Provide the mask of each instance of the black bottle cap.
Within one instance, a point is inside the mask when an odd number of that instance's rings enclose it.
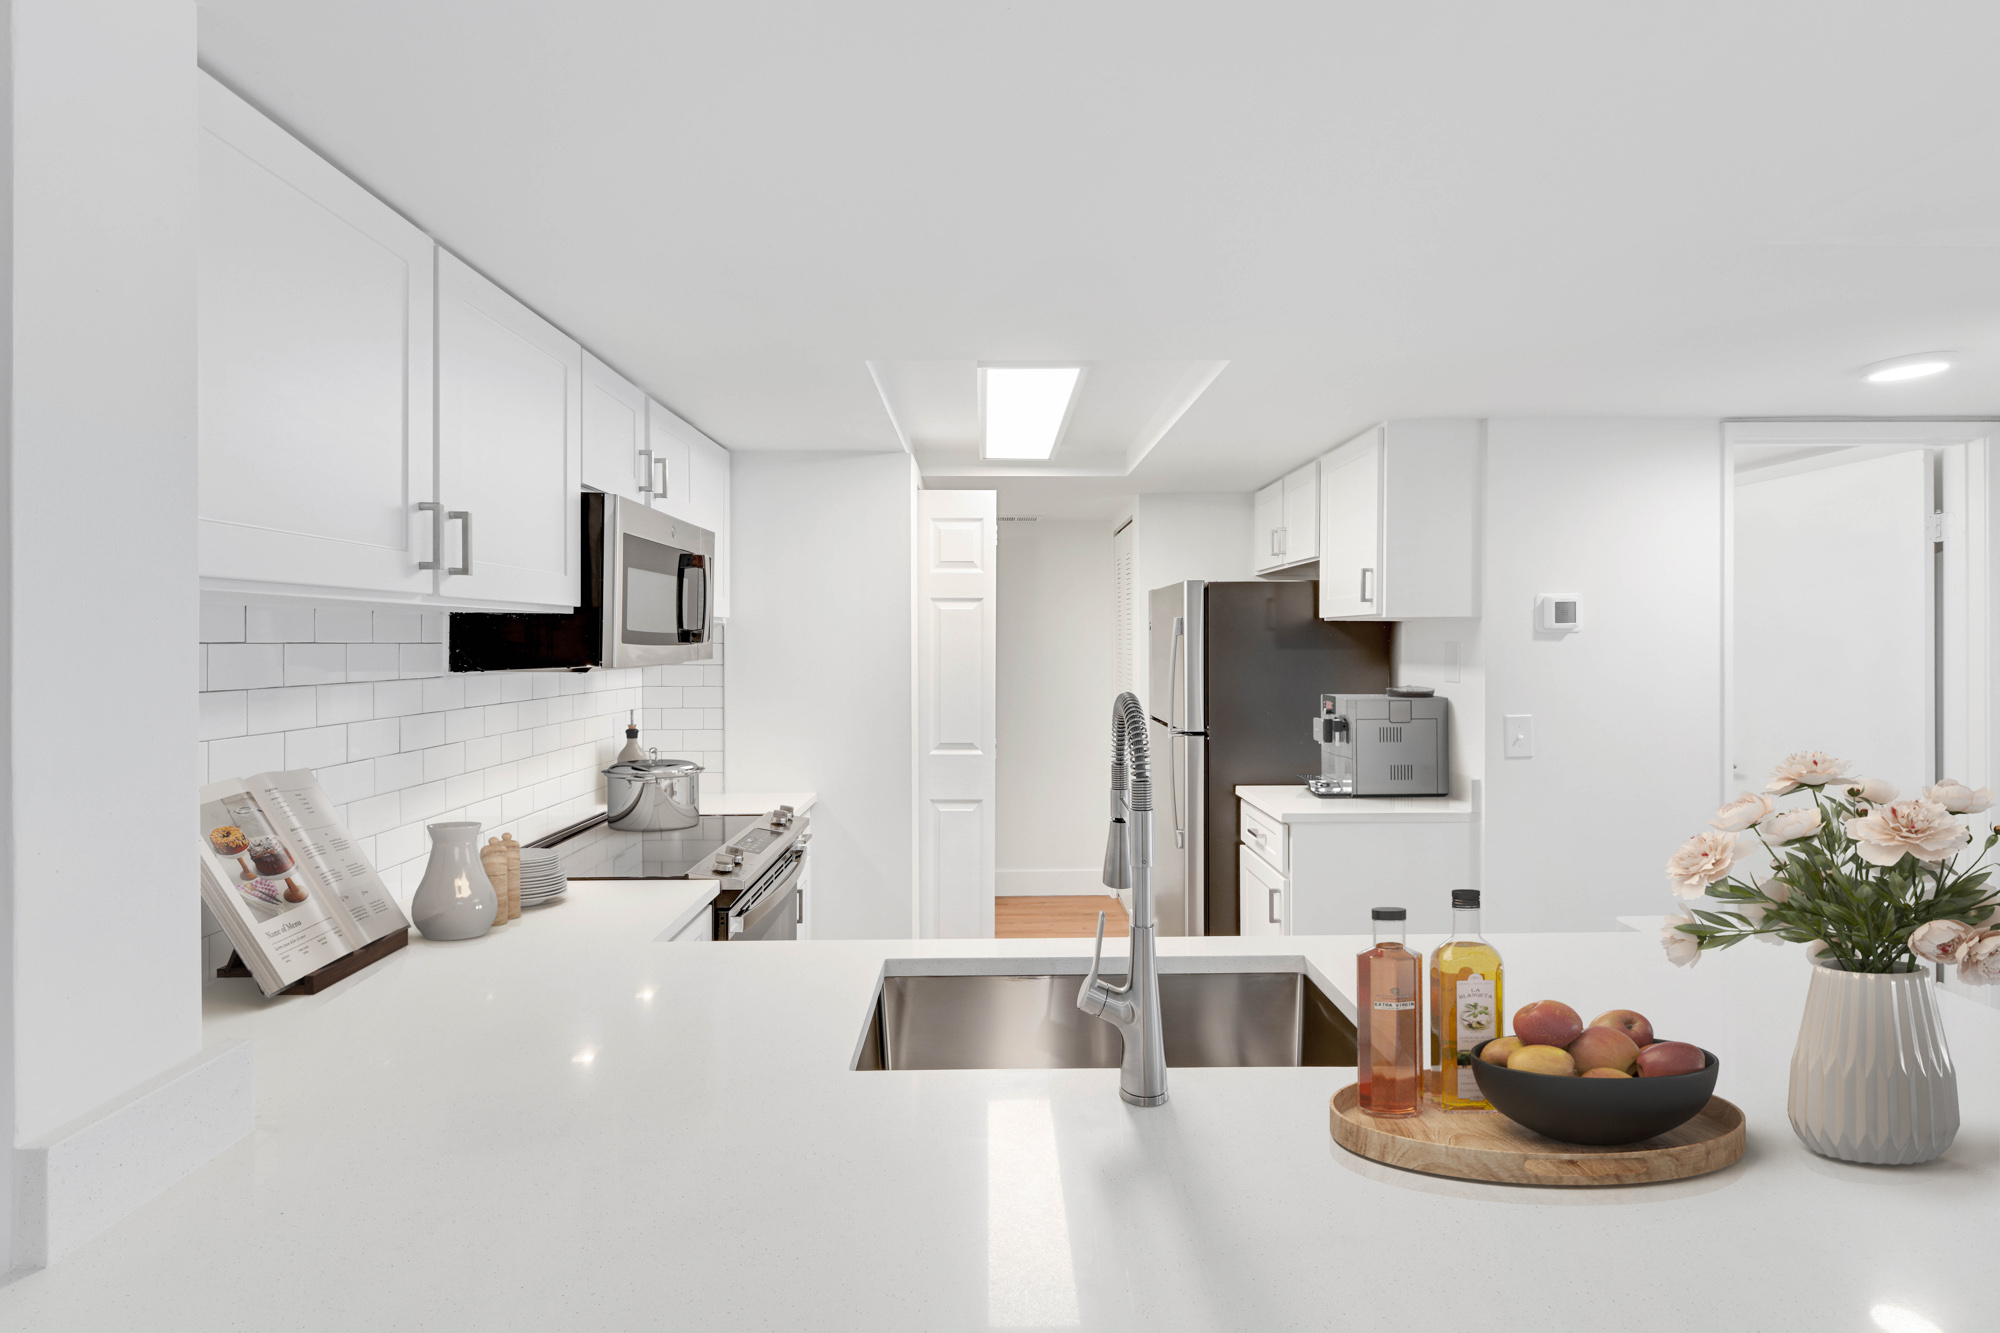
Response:
[[[1451,904],[1454,909],[1478,909],[1481,905],[1481,894],[1479,890],[1452,890]]]
[[[1405,908],[1399,907],[1378,907],[1371,910],[1371,919],[1379,921],[1401,921],[1407,919],[1407,912]]]

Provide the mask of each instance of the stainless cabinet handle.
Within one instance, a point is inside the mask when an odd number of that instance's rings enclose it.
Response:
[[[1360,572],[1360,589],[1359,600],[1364,603],[1373,603],[1374,599],[1370,587],[1370,583],[1373,572],[1371,568],[1363,568]]]
[[[1267,908],[1269,924],[1283,925],[1280,920],[1278,903],[1281,890],[1273,888],[1268,890],[1268,903]]]
[[[451,575],[472,575],[473,569],[471,523],[471,515],[469,511],[446,511],[445,518],[462,521],[462,565],[448,568],[446,572]]]
[[[643,473],[638,489],[643,495],[664,497],[668,494],[670,481],[670,460],[656,455],[652,449],[639,449],[638,454],[644,460]],[[654,486],[654,474],[656,466],[659,471],[659,486]]]
[[[1280,528],[1274,534],[1276,549],[1274,553],[1282,558],[1285,554],[1288,541],[1288,529]]]
[[[438,502],[418,502],[417,507],[420,511],[429,511],[432,517],[432,559],[418,562],[419,570],[434,570],[443,568],[442,548],[444,515],[443,505]]]
[[[1248,830],[1250,836],[1260,842],[1264,841],[1266,836],[1262,830],[1252,826]]]
[[[795,903],[796,909],[795,924],[799,925],[803,925],[803,890],[801,889],[795,895]]]
[[[655,493],[652,483],[653,474],[654,452],[649,449],[643,448],[638,451],[639,456],[643,461],[642,476],[638,488],[642,495],[650,495]]]

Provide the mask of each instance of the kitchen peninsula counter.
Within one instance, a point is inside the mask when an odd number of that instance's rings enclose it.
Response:
[[[1349,1156],[1329,1138],[1327,1100],[1352,1069],[1171,1069],[1168,1105],[1141,1111],[1119,1101],[1115,1069],[856,1073],[851,1068],[885,959],[1081,959],[1087,940],[792,942],[703,947],[656,943],[678,907],[656,884],[603,880],[480,941],[412,946],[328,993],[263,1002],[246,981],[207,987],[207,1038],[255,1041],[257,1132],[51,1269],[0,1286],[0,1328],[18,1330],[415,1329],[952,1329],[1025,1324],[1120,1330],[1396,1329],[1437,1321],[1485,1330],[1871,1329],[1870,1308],[1896,1305],[1956,1333],[1990,1324],[1990,1284],[1976,1255],[2000,1222],[2000,1014],[1948,994],[1940,999],[1960,1074],[1966,1125],[1946,1158],[1918,1169],[1860,1168],[1811,1156],[1785,1123],[1786,1068],[1808,980],[1799,950],[1747,946],[1676,971],[1651,937],[1630,932],[1494,937],[1507,962],[1507,1007],[1554,996],[1587,1013],[1629,1006],[1722,1057],[1720,1091],[1747,1111],[1750,1147],[1740,1164],[1694,1181],[1594,1190],[1512,1188],[1419,1176]],[[1361,938],[1162,939],[1167,970],[1246,953],[1298,960],[1328,994],[1346,996]]]

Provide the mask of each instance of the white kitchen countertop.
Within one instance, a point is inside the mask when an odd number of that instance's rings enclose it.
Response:
[[[700,810],[703,815],[762,815],[782,805],[791,805],[796,813],[804,813],[816,802],[816,791],[801,792],[747,793],[730,792],[718,793],[703,792],[700,797]]]
[[[1316,798],[1302,784],[1293,786],[1237,786],[1236,795],[1275,819],[1289,824],[1363,822],[1390,820],[1401,822],[1469,822],[1474,816],[1470,799],[1446,797],[1390,797]]]
[[[1799,950],[1746,946],[1673,970],[1651,937],[1619,933],[1495,937],[1508,965],[1508,1008],[1553,995],[1588,1013],[1629,1006],[1721,1056],[1721,1091],[1749,1115],[1747,1158],[1729,1170],[1687,1182],[1593,1190],[1527,1189],[1430,1178],[1353,1158],[1330,1141],[1326,1101],[1350,1069],[1170,1069],[1168,1105],[1141,1111],[1118,1100],[1115,1070],[858,1073],[849,1069],[885,959],[1082,957],[1083,941],[782,942],[685,946],[654,943],[679,908],[662,881],[598,881],[482,941],[412,946],[329,993],[262,1002],[247,981],[208,987],[207,1037],[255,1039],[257,1132],[56,1266],[0,1286],[0,1327],[14,1330],[693,1329],[961,1329],[1031,1319],[1093,1330],[1403,1329],[1462,1299],[1449,1323],[1484,1330],[1872,1330],[1871,1306],[1898,1305],[1953,1333],[1991,1327],[1991,1283],[1978,1256],[2000,1225],[2000,1013],[1943,995],[1966,1116],[1957,1144],[1939,1163],[1904,1169],[1841,1165],[1807,1153],[1784,1119],[1787,1065],[1808,977]],[[1300,957],[1324,989],[1349,982],[1357,938],[1162,940],[1169,970],[1197,955]]]

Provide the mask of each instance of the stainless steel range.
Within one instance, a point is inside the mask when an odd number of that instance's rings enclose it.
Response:
[[[712,910],[715,941],[796,939],[803,919],[803,879],[810,821],[784,805],[754,826],[735,835],[704,863],[689,872],[688,878],[713,877],[720,885]]]

